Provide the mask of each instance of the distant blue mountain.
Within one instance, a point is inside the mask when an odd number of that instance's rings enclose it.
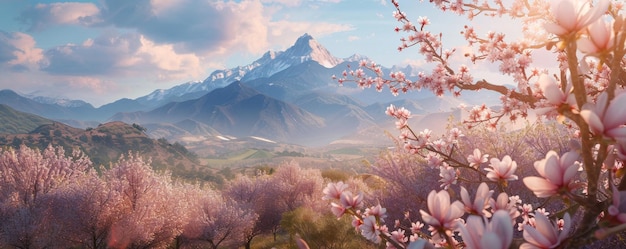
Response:
[[[173,141],[195,136],[195,140],[229,136],[257,136],[278,141],[311,145],[325,144],[360,130],[387,124],[390,119],[383,114],[385,109],[390,103],[409,107],[414,114],[422,115],[440,112],[448,112],[462,103],[476,104],[492,98],[497,101],[495,95],[484,92],[468,93],[461,99],[446,96],[438,97],[427,91],[415,91],[395,97],[386,90],[381,94],[372,89],[362,90],[350,82],[341,87],[331,77],[351,68],[356,68],[359,61],[368,58],[359,54],[341,59],[333,56],[310,35],[304,34],[289,48],[284,51],[269,51],[260,58],[247,65],[213,72],[204,81],[188,82],[166,89],[158,89],[147,95],[134,99],[122,99],[96,108],[85,102],[17,94],[9,90],[0,91],[0,104],[5,104],[19,111],[31,113],[83,128],[98,123],[115,120],[136,123],[148,128],[148,133],[155,138],[164,137]],[[383,68],[383,74],[388,75],[391,70],[402,70],[409,78],[415,78],[419,68],[407,66],[403,67]]]

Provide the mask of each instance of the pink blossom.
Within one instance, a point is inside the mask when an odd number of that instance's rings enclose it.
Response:
[[[512,160],[509,155],[503,157],[502,161],[496,158],[492,158],[490,161],[490,168],[484,169],[489,172],[487,174],[487,178],[493,181],[506,181],[517,180],[518,176],[514,174],[517,167],[516,162]]]
[[[430,22],[428,18],[428,17],[421,16],[418,18],[418,22],[423,28],[423,26],[431,24],[430,23]]]
[[[442,187],[447,190],[450,185],[456,184],[457,180],[457,172],[454,168],[449,166],[445,163],[444,164],[440,169],[440,175],[438,175],[442,178],[440,180],[441,184],[440,187]]]
[[[585,0],[555,0],[550,2],[550,11],[555,21],[554,23],[550,22],[546,23],[543,27],[549,32],[561,36],[569,35],[577,32],[583,29],[590,24],[597,20],[607,11],[610,2],[607,0],[602,0],[598,1],[596,6],[591,7],[591,1]]]
[[[413,223],[411,223],[411,233],[416,233],[420,232],[420,231],[424,226],[424,224],[418,221],[417,221]]]
[[[490,190],[488,186],[485,182],[482,182],[477,189],[475,196],[473,201],[471,200],[468,192],[465,187],[461,186],[461,199],[465,207],[465,212],[477,215],[482,216],[485,211],[489,206],[489,201],[494,190]]]
[[[626,191],[619,191],[614,185],[610,185],[612,186],[612,203],[610,207],[609,205],[608,211],[609,215],[610,215],[614,217],[621,223],[626,223]]]
[[[457,201],[450,203],[450,197],[447,191],[444,190],[437,192],[433,190],[428,194],[427,202],[428,212],[420,209],[420,213],[424,222],[437,229],[451,230],[455,228],[457,221],[464,213],[464,207],[461,202]]]
[[[516,199],[513,197],[509,197],[507,193],[503,192],[498,195],[497,199],[490,198],[489,203],[492,213],[494,213],[500,210],[508,211],[511,220],[515,220],[516,218],[520,216],[520,212],[517,206]],[[486,213],[486,217],[491,217],[491,213]]]
[[[390,233],[390,238],[394,241],[402,243],[406,243],[408,240],[408,239],[405,235],[405,231],[401,229],[399,229]],[[386,243],[387,247],[385,248],[390,249],[396,249],[396,247],[392,244],[388,242]]]
[[[361,208],[363,204],[362,202],[363,198],[363,194],[358,194],[355,196],[349,191],[343,191],[340,196],[340,202],[338,203],[331,203],[331,212],[337,216],[338,218],[342,216],[347,210],[352,209],[357,209]]]
[[[571,151],[566,153],[559,157],[557,153],[553,151],[549,151],[544,159],[535,162],[534,166],[541,177],[532,176],[523,178],[524,183],[536,196],[541,198],[548,197],[558,194],[561,191],[570,191],[575,187],[574,178],[578,170],[578,165],[575,163],[579,156],[577,152]]]
[[[379,227],[374,216],[366,216],[363,220],[363,224],[358,228],[361,230],[361,234],[367,239],[376,243],[379,243],[381,240],[379,236],[380,234]]]
[[[338,182],[334,183],[328,183],[327,187],[323,189],[323,193],[324,195],[323,200],[327,200],[338,199],[340,198],[342,192],[345,191],[348,187],[349,186],[341,181]]]
[[[395,117],[396,111],[397,113],[397,108],[392,104],[386,108],[386,115],[390,116]]]
[[[463,131],[459,129],[455,127],[456,128],[452,128],[449,132],[449,139],[452,143],[456,143],[458,139],[465,136],[462,132]]]
[[[587,27],[587,36],[582,38],[577,41],[577,45],[579,50],[584,53],[590,54],[594,54],[601,53],[607,51],[613,47],[614,41],[615,35],[614,37],[613,27],[614,21],[612,20],[609,22],[599,19]]]
[[[615,96],[613,100],[608,104],[608,96],[605,92],[599,96],[595,104],[589,103],[584,105],[580,113],[581,117],[585,120],[594,134],[599,135],[603,135],[623,142],[626,138],[626,127],[623,125],[626,124],[626,104],[626,94],[623,92]]]
[[[346,210],[346,208],[339,204],[335,203],[331,203],[331,212],[338,218],[342,217]]]
[[[475,150],[474,148],[473,154],[472,154],[467,157],[468,162],[469,162],[471,167],[477,168],[481,165],[480,164],[484,163],[488,161],[488,154],[482,154],[480,150],[476,148]]]
[[[386,208],[382,207],[379,203],[377,206],[372,206],[372,207],[365,210],[365,214],[369,216],[373,216],[379,218],[382,223],[387,216],[386,212]]]
[[[469,216],[465,225],[459,227],[460,232],[467,249],[494,248],[494,249],[498,248],[503,249],[509,248],[513,238],[513,227],[508,212],[501,210],[494,214],[490,221],[483,217],[477,216]]]
[[[363,223],[364,222],[355,216],[353,216],[352,225],[357,231],[361,228],[360,227]]]
[[[363,195],[358,193],[355,197],[350,191],[343,191],[340,197],[340,201],[341,205],[347,209],[352,208],[353,208],[357,209],[362,207],[363,203],[362,204],[363,199]]]
[[[527,241],[521,245],[519,249],[546,248],[556,248],[568,236],[571,223],[570,217],[568,213],[564,214],[563,221],[562,230],[560,229],[558,224],[553,224],[544,214],[536,213],[535,216],[535,227],[528,224],[524,225],[523,237]]]
[[[566,104],[570,106],[570,109],[574,109],[577,107],[575,98],[573,94],[565,94],[561,89],[561,88],[554,78],[549,76],[546,74],[541,74],[537,83],[538,83],[542,93],[545,97],[546,101],[549,106],[545,108],[539,108],[537,113],[541,114],[546,113],[553,110],[557,110],[562,104]]]
[[[437,153],[433,152],[429,152],[426,156],[426,159],[429,167],[430,166],[432,168],[438,167],[443,163],[443,159]]]

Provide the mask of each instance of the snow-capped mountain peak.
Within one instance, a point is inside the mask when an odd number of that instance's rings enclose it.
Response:
[[[214,89],[223,87],[235,81],[244,81],[257,79],[270,76],[287,68],[309,61],[314,61],[327,68],[331,68],[343,62],[343,60],[335,57],[310,35],[306,33],[297,39],[294,45],[284,51],[268,51],[260,58],[250,64],[229,69],[219,70],[213,71],[203,82],[189,82],[175,86],[169,89],[160,89],[155,91],[150,94],[136,99],[143,103],[150,106],[149,102],[155,102],[156,105],[166,100],[179,97],[194,92],[203,92],[207,93]]]
[[[331,68],[342,62],[342,60],[335,57],[312,37],[306,33],[304,35],[298,38],[294,45],[285,51],[284,55],[295,59],[299,58],[302,62],[312,60],[317,62],[324,67]]]
[[[351,56],[343,59],[344,61],[353,62],[359,62],[363,60],[370,61],[372,60],[370,59],[366,56],[358,54],[354,54]]]
[[[40,96],[35,93],[32,94],[19,94],[22,95],[22,96],[43,104],[51,104],[66,107],[74,108],[86,106],[91,106],[90,104],[84,101],[80,100],[74,100],[62,97],[58,97]]]

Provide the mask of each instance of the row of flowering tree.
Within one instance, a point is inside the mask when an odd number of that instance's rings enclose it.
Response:
[[[461,95],[467,91],[480,90],[501,93],[501,107],[492,109],[484,105],[471,108],[464,123],[467,127],[486,126],[496,131],[503,122],[515,122],[536,115],[540,121],[558,126],[552,130],[568,138],[547,143],[540,137],[531,138],[536,148],[530,151],[494,151],[494,138],[484,134],[482,140],[467,140],[464,135],[465,129],[452,128],[442,136],[411,129],[409,110],[391,105],[386,113],[397,120],[399,150],[381,158],[375,165],[375,173],[388,180],[390,176],[405,175],[394,179],[395,188],[381,195],[394,195],[393,191],[403,192],[396,201],[405,205],[399,211],[415,210],[394,223],[386,218],[391,215],[383,205],[364,205],[363,195],[342,182],[331,183],[324,189],[325,199],[331,200],[331,210],[339,217],[346,215],[353,217],[353,225],[366,238],[376,243],[385,242],[389,248],[576,248],[595,243],[626,230],[626,179],[623,175],[623,162],[626,158],[626,103],[625,82],[626,26],[622,1],[602,0],[523,0],[499,1],[433,0],[429,2],[440,10],[464,16],[469,20],[476,18],[513,19],[521,25],[509,26],[510,34],[491,32],[481,35],[469,23],[459,23],[459,30],[468,45],[462,48],[447,48],[443,42],[445,34],[429,32],[429,18],[419,17],[415,23],[401,8],[396,0],[391,0],[397,10],[393,15],[401,24],[395,31],[407,33],[397,50],[416,47],[426,62],[432,65],[431,72],[421,72],[416,79],[410,79],[400,71],[384,75],[380,67],[372,62],[363,61],[358,68],[350,69],[335,78],[340,84],[352,82],[363,88],[389,89],[395,94],[418,90],[429,90],[439,95],[446,94]],[[410,181],[409,177],[428,179],[417,166],[433,169],[439,184],[428,190],[404,188]],[[475,79],[470,66],[458,64],[461,56],[468,64],[485,64],[496,65],[501,76],[495,79]],[[511,144],[531,141],[522,136],[515,138],[499,138]],[[508,87],[499,83],[503,77],[508,77],[514,87]],[[554,67],[539,68],[552,60]],[[519,34],[523,37],[517,40],[508,39]],[[534,63],[539,57],[541,64]]]
[[[226,184],[224,188],[219,190],[203,187],[199,184],[174,183],[168,173],[157,173],[151,167],[149,162],[137,155],[131,154],[120,159],[109,168],[97,173],[88,157],[78,151],[67,155],[62,148],[49,147],[43,151],[22,146],[18,149],[0,149],[0,248],[212,248],[235,248],[244,246],[250,249],[252,239],[261,234],[276,233],[281,221],[282,214],[304,206],[318,212],[325,208],[320,201],[324,181],[319,170],[303,169],[293,162],[281,164],[273,175],[260,174],[254,177],[242,176]]]

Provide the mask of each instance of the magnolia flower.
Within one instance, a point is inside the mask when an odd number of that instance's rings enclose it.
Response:
[[[489,203],[490,208],[491,206],[491,212],[494,213],[501,210],[506,211],[509,215],[512,221],[513,221],[520,216],[520,212],[515,201],[510,198],[507,193],[503,192],[498,195],[497,199],[490,198]],[[485,217],[491,217],[491,213],[486,213]]]
[[[379,203],[377,206],[372,206],[371,208],[367,208],[365,211],[365,214],[369,216],[371,216],[378,217],[382,223],[384,220],[387,216],[386,212],[386,208],[382,207]]]
[[[560,157],[555,151],[549,151],[544,159],[535,162],[534,166],[541,177],[533,176],[523,178],[524,183],[536,196],[541,198],[548,197],[558,194],[562,190],[570,192],[574,187],[575,189],[574,178],[578,170],[578,166],[576,162],[579,156],[577,152],[571,151],[564,154]]]
[[[362,207],[363,195],[358,193],[355,197],[350,191],[343,191],[341,194],[339,200],[341,201],[338,203],[331,203],[331,212],[337,216],[339,218],[347,211],[345,210],[354,209],[358,209]]]
[[[507,249],[512,242],[513,236],[513,229],[510,217],[507,211],[500,210],[494,213],[494,214],[490,222],[486,218],[478,216],[469,216],[465,225],[459,227],[460,232],[467,249],[479,249],[483,248],[502,249]]]
[[[609,5],[609,0],[602,0],[598,1],[596,6],[591,7],[591,1],[585,0],[554,0],[550,2],[551,6],[550,10],[555,22],[549,22],[544,24],[544,28],[550,33],[560,36],[564,36],[576,33],[600,18],[608,9]]]
[[[482,216],[483,214],[489,206],[489,201],[494,190],[490,190],[486,183],[482,182],[479,186],[476,191],[475,197],[473,201],[471,200],[468,192],[465,187],[461,186],[461,199],[465,207],[465,212],[472,214],[478,215]]]
[[[544,114],[557,109],[563,104],[568,104],[572,110],[577,107],[575,97],[573,94],[567,94],[562,91],[560,86],[554,78],[549,76],[546,74],[541,74],[537,82],[549,106],[544,108],[538,108],[538,114]]]
[[[543,213],[536,213],[534,219],[535,227],[528,224],[524,225],[523,237],[527,241],[521,245],[519,249],[548,248],[556,248],[568,235],[570,227],[570,217],[568,213],[564,214],[562,226],[558,224],[553,224]],[[559,228],[562,227],[562,230]]]
[[[453,167],[449,166],[445,163],[444,162],[442,167],[440,167],[440,172],[439,176],[441,177],[440,181],[441,183],[440,187],[447,189],[453,184],[457,184],[457,171]]]
[[[436,229],[451,230],[455,228],[457,221],[464,213],[464,207],[461,202],[457,201],[451,204],[448,192],[444,190],[437,192],[433,190],[428,194],[427,202],[428,212],[421,210],[420,211],[423,221]]]
[[[490,168],[484,169],[489,172],[487,174],[487,178],[493,181],[501,181],[505,180],[509,181],[518,179],[518,176],[513,174],[517,168],[517,165],[515,161],[512,161],[511,157],[507,155],[501,161],[495,157],[490,160]]]
[[[613,184],[612,187],[612,204],[608,209],[608,214],[616,218],[620,223],[626,223],[626,191],[619,191]]]
[[[363,203],[362,204],[363,199],[363,195],[358,193],[355,197],[350,191],[343,191],[340,197],[340,201],[341,205],[347,209],[350,208],[354,208],[358,209],[362,207]]]
[[[347,189],[349,184],[345,184],[341,181],[340,181],[336,183],[328,183],[327,187],[323,189],[323,191],[324,197],[321,199],[326,200],[339,199],[341,195],[341,193]]]
[[[380,234],[379,227],[374,216],[368,216],[363,219],[363,224],[359,227],[361,231],[361,234],[367,239],[376,243],[379,243],[381,240],[379,236]]]
[[[473,154],[469,155],[467,158],[468,162],[470,163],[470,167],[478,168],[480,165],[480,164],[484,163],[488,161],[488,154],[482,154],[480,150],[476,148],[475,150],[474,148]]]
[[[391,232],[389,237],[394,241],[401,243],[405,243],[408,242],[408,237],[405,236],[405,232],[403,229],[399,229],[395,231],[393,231]],[[392,243],[387,242],[386,244],[388,249],[395,249],[396,247],[391,244]]]
[[[623,125],[626,124],[626,104],[626,93],[623,92],[616,95],[610,103],[608,103],[608,96],[606,92],[599,95],[595,104],[591,103],[588,103],[584,105],[580,113],[581,117],[585,120],[594,134],[599,135],[603,135],[618,140],[618,142],[626,140],[626,127]]]
[[[614,34],[613,29],[614,19],[609,22],[599,19],[592,23],[587,29],[587,37],[583,37],[577,41],[577,45],[579,50],[584,53],[591,54],[598,54],[611,49],[614,43]]]

